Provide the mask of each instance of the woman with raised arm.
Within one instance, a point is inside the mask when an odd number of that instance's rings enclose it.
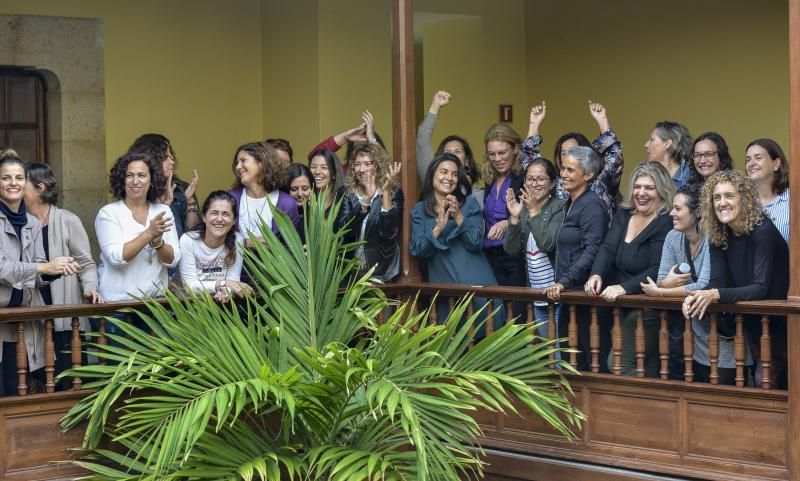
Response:
[[[274,221],[273,208],[277,208],[288,216],[296,229],[299,224],[299,214],[297,205],[294,199],[279,188],[287,184],[289,164],[282,161],[273,147],[263,142],[255,142],[240,146],[236,151],[233,162],[233,170],[237,177],[236,185],[229,192],[237,202],[238,210],[239,226],[247,247],[253,247],[253,243],[262,239],[260,227],[262,222],[276,234],[280,234],[278,227]]]
[[[70,256],[52,257],[50,261],[46,260],[40,222],[32,214],[28,213],[24,199],[27,182],[26,164],[12,151],[6,151],[0,154],[0,229],[3,233],[0,237],[0,307],[23,307],[43,304],[39,287],[62,276],[72,276],[80,271],[81,266]],[[16,354],[17,324],[0,324],[0,397],[17,394],[18,376]],[[24,323],[24,335],[29,373],[44,368],[44,329],[41,320]]]
[[[362,122],[357,126],[325,139],[309,151],[308,158],[310,161],[320,150],[329,150],[336,153],[343,146],[347,146],[346,153],[343,164],[345,175],[350,174],[350,164],[354,159],[355,149],[361,145],[366,144],[374,144],[378,145],[385,150],[385,145],[381,137],[375,130],[375,123],[374,116],[368,111],[363,111],[361,117]]]
[[[167,138],[160,134],[144,134],[135,140],[129,148],[127,153],[141,153],[149,155],[162,165],[162,171],[165,178],[165,186],[164,193],[158,201],[170,207],[178,235],[179,237],[187,230],[192,228],[199,220],[196,192],[199,181],[199,175],[197,169],[193,170],[192,182],[185,182],[175,174],[177,159],[173,146]]]
[[[315,153],[309,162],[309,169],[312,174],[314,182],[314,188],[317,195],[324,197],[326,214],[335,202],[344,195],[344,187],[345,175],[340,161],[337,155],[332,151],[324,149]]]
[[[100,262],[98,270],[100,295],[108,301],[118,301],[131,300],[137,297],[159,297],[167,287],[168,277],[167,269],[177,266],[180,258],[179,241],[169,207],[156,201],[164,195],[166,185],[160,162],[144,153],[134,153],[122,156],[115,163],[110,172],[110,188],[115,201],[101,208],[95,220],[95,228],[100,248]]]
[[[524,257],[527,270],[528,285],[533,288],[542,289],[553,285],[556,248],[556,236],[564,218],[564,201],[555,197],[554,193],[558,175],[555,167],[550,161],[543,158],[537,158],[529,163],[524,171],[525,181],[518,201],[511,190],[507,190],[507,207],[509,214],[509,222],[504,241],[504,249],[511,256]],[[537,302],[533,305],[536,322],[544,322],[550,317],[546,302]],[[556,324],[558,311],[556,309]]]
[[[728,304],[740,301],[770,299],[786,300],[789,283],[789,247],[778,230],[759,205],[758,194],[752,182],[744,173],[732,169],[711,174],[705,182],[702,192],[701,209],[702,225],[709,239],[711,268],[710,280],[706,289],[689,292],[683,307],[684,315],[704,319],[707,307],[714,302]],[[774,361],[783,357],[786,351],[786,328],[785,319],[773,317],[769,327],[772,341],[773,367],[772,373],[776,379],[781,379],[777,387],[785,386],[785,372]],[[745,316],[744,326],[751,341],[761,336],[761,320],[757,317]]]
[[[560,294],[564,290],[583,286],[588,277],[597,252],[606,234],[609,224],[607,206],[596,193],[590,190],[590,186],[602,168],[602,161],[592,147],[577,146],[571,148],[561,162],[561,185],[569,195],[564,208],[564,219],[556,235],[555,284],[544,289],[544,294],[552,301],[560,301]],[[559,312],[558,336],[563,338],[568,336],[568,306],[561,304]],[[589,348],[588,325],[579,325],[579,345]],[[588,363],[584,355],[578,364],[581,369],[587,369]]]
[[[453,154],[444,153],[436,156],[429,165],[423,182],[421,200],[416,204],[412,213],[412,236],[409,248],[411,255],[424,260],[427,266],[429,281],[437,283],[476,285],[484,286],[498,284],[482,251],[483,223],[480,206],[475,198],[470,196],[470,181],[459,159]],[[446,313],[446,304],[442,302],[439,306],[439,321],[444,321]],[[475,299],[476,309],[486,303]]]
[[[790,206],[789,183],[789,164],[788,160],[779,144],[771,139],[757,139],[748,144],[746,151],[746,172],[758,191],[760,203],[783,237],[788,243],[789,233]]]
[[[591,143],[583,134],[572,132],[564,134],[555,142],[554,159],[557,169],[562,169],[562,162],[570,148],[577,146],[591,147],[604,160],[601,170],[590,185],[590,190],[596,193],[606,205],[609,220],[614,214],[616,196],[619,191],[620,181],[624,166],[621,143],[617,137],[616,133],[611,127],[604,105],[590,101],[588,103],[589,112],[597,124],[601,134]],[[543,140],[539,132],[546,113],[546,105],[544,101],[539,105],[534,106],[531,111],[528,137],[521,145],[524,156],[523,163],[527,163],[531,159],[541,156],[540,147]],[[567,200],[569,193],[564,190],[560,177],[556,187],[556,197]]]
[[[236,226],[238,217],[235,199],[227,192],[219,190],[211,193],[203,204],[201,220],[194,229],[183,235],[180,240],[181,255],[180,266],[181,279],[187,288],[194,291],[213,293],[216,300],[225,301],[232,295],[240,297],[253,292],[252,288],[240,280],[243,259],[238,246],[241,242],[242,237]]]
[[[627,194],[617,213],[592,265],[591,275],[585,285],[586,291],[590,296],[599,296],[608,302],[615,302],[618,296],[628,294],[637,294],[642,292],[641,284],[658,273],[664,240],[673,225],[668,212],[675,192],[674,185],[668,172],[660,163],[649,161],[637,166],[631,174]],[[636,310],[626,310],[622,323],[622,349],[621,366],[623,375],[636,375],[636,351],[635,346]],[[648,377],[657,377],[659,368],[658,347],[658,312],[654,310],[644,310],[644,325],[646,337],[645,356],[645,369]],[[601,347],[601,359],[608,358],[608,369],[612,370],[613,358],[609,344]]]
[[[397,185],[401,166],[399,162],[391,163],[388,153],[379,145],[370,143],[361,145],[355,149],[352,168],[353,174],[348,179],[338,223],[340,228],[348,228],[348,240],[365,242],[356,249],[355,255],[364,262],[362,273],[374,267],[373,278],[383,282],[391,282],[400,275],[400,255],[398,239],[402,217],[404,200],[402,191]]]
[[[464,167],[472,187],[472,194],[478,201],[480,206],[484,204],[484,187],[481,182],[479,169],[474,158],[473,152],[469,144],[463,137],[456,135],[449,135],[442,140],[434,153],[432,147],[432,139],[433,131],[439,116],[439,110],[450,102],[451,94],[445,91],[437,91],[434,95],[428,111],[418,129],[416,144],[416,163],[417,171],[420,181],[424,181],[427,169],[434,157],[446,153],[455,155]]]
[[[58,194],[55,176],[47,164],[39,163],[30,163],[27,169],[27,179],[24,199],[27,210],[38,220],[42,227],[42,235],[45,258],[72,257],[80,266],[80,270],[76,276],[61,277],[39,288],[44,305],[73,304],[80,304],[85,301],[96,304],[106,302],[98,292],[97,267],[92,255],[88,236],[79,218],[74,214],[57,206]],[[54,320],[55,376],[72,367],[71,354],[72,320],[68,318],[60,318]],[[84,332],[90,328],[88,318],[80,318],[80,330]],[[60,389],[68,387],[66,379],[56,387]]]
[[[669,121],[657,122],[644,146],[648,154],[648,160],[660,163],[669,173],[677,190],[691,181],[692,162],[692,138],[688,129],[680,123]]]
[[[692,151],[693,166],[692,175],[690,182],[694,183],[703,184],[707,178],[719,171],[727,171],[733,169],[733,160],[731,157],[727,143],[721,135],[715,132],[708,132],[699,136],[695,139]]]

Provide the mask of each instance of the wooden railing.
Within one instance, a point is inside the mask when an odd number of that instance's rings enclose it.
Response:
[[[709,356],[712,362],[710,383],[696,383],[692,378],[691,322],[686,323],[684,346],[685,380],[667,380],[668,343],[664,341],[666,312],[680,310],[680,300],[623,295],[614,305],[580,292],[562,292],[562,304],[586,307],[568,310],[568,346],[579,349],[578,332],[588,324],[589,333],[587,370],[577,375],[567,374],[575,391],[575,401],[588,417],[576,443],[566,443],[535,416],[513,417],[477,415],[486,433],[483,444],[494,449],[488,473],[507,476],[515,461],[496,453],[528,453],[600,465],[717,480],[789,479],[786,436],[788,392],[774,388],[768,367],[773,355],[770,348],[770,318],[800,314],[800,304],[797,300],[752,302],[710,306],[710,313],[730,312],[736,317],[736,386],[714,386],[717,336],[713,330],[709,340]],[[0,398],[0,425],[4,439],[0,439],[0,479],[46,479],[57,473],[74,473],[74,467],[54,466],[50,462],[75,456],[66,450],[79,445],[82,432],[61,433],[56,422],[85,391],[81,378],[72,378],[70,390],[55,393],[54,375],[55,351],[53,341],[53,319],[71,318],[71,365],[80,366],[85,341],[79,329],[79,317],[100,318],[127,308],[143,308],[139,302],[100,305],[67,305],[10,309],[0,309],[0,324],[15,323],[18,341],[24,340],[26,321],[45,321],[45,394],[30,394],[26,380],[27,355],[24,342],[18,342],[19,396]],[[406,282],[380,286],[389,298],[403,301],[436,294],[448,308],[468,292],[503,308],[506,318],[512,318],[516,302],[524,302],[523,316],[515,322],[533,322],[532,301],[547,301],[539,290],[521,288],[461,286]],[[760,387],[745,386],[744,367],[744,315],[756,315],[761,319],[760,358],[763,364]],[[621,309],[637,309],[636,376],[621,376],[619,371]],[[645,308],[659,311],[659,372],[657,378],[644,378],[645,335],[641,324]],[[603,373],[600,343],[602,335],[597,310],[604,307],[613,309],[612,362],[610,373]],[[556,336],[552,302],[544,333],[549,339]],[[34,431],[48,441],[39,444],[22,441]],[[498,327],[493,316],[488,316],[485,330],[487,335]],[[564,359],[574,366],[579,366],[578,352],[572,352]],[[430,322],[438,322],[441,312],[432,308]],[[657,420],[646,421],[656,411]],[[102,334],[96,342],[106,342]]]

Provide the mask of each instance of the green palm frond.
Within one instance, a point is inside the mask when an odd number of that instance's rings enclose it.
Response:
[[[217,304],[207,293],[180,299],[168,294],[166,306],[147,299],[140,315],[150,332],[109,317],[124,335],[112,336],[113,345],[94,345],[97,356],[108,361],[108,366],[88,365],[63,374],[86,378],[96,391],[79,402],[61,422],[66,430],[88,420],[84,446],[93,454],[79,462],[91,480],[332,480],[452,481],[479,477],[483,470],[479,440],[483,434],[473,415],[479,410],[517,415],[540,415],[567,438],[584,417],[569,401],[570,388],[562,373],[571,371],[569,364],[548,359],[558,346],[534,336],[536,326],[510,323],[476,342],[481,310],[467,317],[468,298],[462,300],[441,324],[430,324],[430,309],[417,313],[416,305],[398,305],[383,324],[376,320],[391,304],[366,276],[356,277],[359,261],[346,257],[352,248],[332,226],[338,204],[327,218],[321,200],[313,198],[306,212],[306,251],[285,214],[275,211],[282,238],[262,226],[263,242],[245,254],[258,296],[241,304]],[[115,449],[99,449],[104,440]]]

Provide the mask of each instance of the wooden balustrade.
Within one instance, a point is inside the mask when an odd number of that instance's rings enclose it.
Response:
[[[695,362],[697,335],[691,319],[683,319],[682,353],[670,353],[670,324],[670,312],[680,312],[682,299],[654,298],[643,296],[622,296],[613,304],[578,291],[565,291],[560,302],[567,306],[560,321],[567,323],[563,345],[572,349],[565,360],[572,366],[593,374],[608,373],[619,376],[628,371],[636,378],[651,376],[662,381],[674,382],[676,374],[669,371],[684,365],[679,375],[686,382],[696,382]],[[735,367],[727,366],[735,375],[732,380],[738,388],[759,386],[763,390],[774,389],[772,340],[769,317],[787,315],[800,312],[800,302],[791,300],[747,302],[728,305],[712,304],[708,310],[707,343],[708,364],[703,375],[709,385],[718,385],[722,379],[720,361],[723,339],[720,333],[720,314],[724,312],[733,316],[735,329],[732,339],[725,338],[732,348]],[[381,287],[390,297],[401,292],[417,292],[429,295],[437,294],[447,298],[447,307],[452,310],[456,298],[471,293],[478,299],[486,299],[488,313],[484,330],[488,336],[497,329],[496,314],[501,312],[509,323],[513,318],[513,303],[521,301],[527,302],[526,315],[515,322],[534,322],[533,301],[547,301],[540,290],[522,288],[462,286],[420,283],[410,283],[403,285],[386,285]],[[557,337],[556,314],[557,305],[548,301],[547,316],[538,335],[553,339]],[[760,337],[756,339],[748,337],[745,316],[760,324]],[[608,319],[605,329],[600,321],[601,310]],[[760,371],[754,371],[751,358],[760,364]],[[442,312],[431,315],[437,322],[441,320]],[[474,314],[474,307],[469,305],[468,316]],[[624,336],[625,325],[633,335]],[[624,345],[625,340],[632,340],[633,346]],[[624,359],[626,353],[633,353],[633,358]],[[607,346],[603,352],[603,337]]]

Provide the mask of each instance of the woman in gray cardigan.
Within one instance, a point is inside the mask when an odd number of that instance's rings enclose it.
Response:
[[[46,259],[51,259],[64,256],[72,257],[81,266],[77,276],[62,277],[39,289],[45,304],[80,304],[86,300],[92,303],[105,303],[102,297],[97,291],[98,281],[96,264],[92,256],[88,236],[79,218],[74,214],[55,205],[58,197],[55,175],[47,164],[39,163],[29,163],[27,173],[28,180],[25,190],[25,202],[28,212],[38,219],[42,227],[43,245]],[[67,318],[54,319],[54,332],[53,336],[56,354],[55,375],[71,367],[71,319]],[[85,318],[80,318],[80,329],[83,333],[89,330],[89,321]]]

